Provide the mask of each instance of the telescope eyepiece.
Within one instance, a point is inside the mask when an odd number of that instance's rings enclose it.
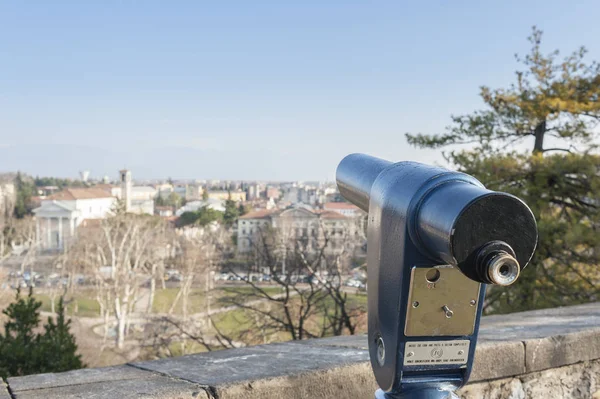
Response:
[[[475,268],[478,276],[484,283],[504,286],[508,286],[516,282],[520,275],[521,267],[511,246],[502,241],[491,241],[481,247],[477,254],[475,262]]]
[[[497,252],[490,254],[487,258],[485,267],[487,270],[487,275],[491,283],[496,285],[505,286],[511,285],[518,279],[520,272],[520,267],[518,261],[513,256],[506,252],[502,251],[497,251]]]

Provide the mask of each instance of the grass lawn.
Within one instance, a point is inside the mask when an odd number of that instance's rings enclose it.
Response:
[[[259,343],[260,337],[257,336],[258,331],[247,331],[252,328],[254,316],[251,311],[243,309],[236,309],[230,311],[217,314],[213,316],[213,321],[220,331],[229,336],[235,340],[239,335],[245,332],[249,333],[259,340],[253,343]],[[349,310],[359,309],[365,313],[367,309],[367,297],[366,293],[347,293],[347,305]],[[319,311],[310,318],[309,324],[313,324],[318,329],[325,315]],[[285,341],[291,339],[289,333],[279,332],[275,336],[271,335],[270,339],[274,341]],[[327,297],[326,301],[327,305],[333,307],[333,300]],[[279,309],[279,305],[274,304],[272,309]],[[272,289],[277,290],[274,286]],[[314,330],[308,326],[310,330]]]
[[[100,308],[98,302],[93,298],[91,293],[81,292],[75,294],[74,298],[66,297],[66,302],[68,302],[66,306],[67,312],[70,315],[75,315],[83,317],[97,317],[100,313]],[[51,312],[51,299],[49,295],[45,294],[34,294],[36,299],[42,302],[41,310],[47,312]],[[58,305],[59,297],[58,294],[55,299],[55,310]],[[76,308],[78,312],[75,312]]]
[[[219,305],[224,306],[232,305],[228,300],[234,298],[239,295],[248,295],[253,294],[254,290],[251,286],[240,286],[238,287],[223,287],[218,289],[214,291]],[[267,294],[273,296],[284,293],[280,287],[274,286],[261,286],[260,288]],[[264,298],[260,295],[256,294],[248,297],[247,300],[250,301]]]
[[[153,312],[160,313],[167,313],[171,307],[179,291],[179,288],[170,288],[162,289],[158,288],[155,293],[155,296],[153,304]],[[204,290],[197,288],[192,288],[188,300],[188,312],[189,314],[201,312],[205,310],[205,303]],[[182,314],[182,298],[180,298],[174,310],[174,314]]]

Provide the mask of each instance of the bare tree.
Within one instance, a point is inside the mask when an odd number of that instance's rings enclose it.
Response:
[[[116,321],[116,344],[118,348],[123,348],[126,335],[128,334],[132,315],[141,296],[141,286],[151,273],[156,273],[159,268],[155,265],[161,262],[161,248],[164,244],[162,221],[153,217],[119,213],[101,222],[100,226],[92,227],[85,237],[78,237],[75,251],[80,253],[72,259],[94,276],[97,293],[96,298],[100,305],[104,317],[107,322],[112,311]]]
[[[184,323],[179,317],[173,316],[162,316],[152,319],[152,322],[146,325],[145,338],[142,346],[145,351],[143,357],[151,359],[166,357],[170,357],[186,354],[186,350],[190,345],[181,345],[184,342],[192,342],[197,344],[205,350],[210,351],[240,347],[242,344],[233,340],[230,336],[226,335],[217,327],[215,323],[211,323],[211,328],[207,330],[205,323],[198,323],[191,319]],[[180,344],[180,352],[173,351],[177,346],[173,344]]]
[[[230,270],[242,278],[251,289],[233,295],[227,300],[233,305],[246,310],[250,314],[249,321],[254,324],[253,329],[267,335],[275,336],[281,332],[287,332],[292,340],[298,340],[329,335],[341,335],[346,331],[350,334],[356,333],[356,318],[361,311],[351,308],[346,292],[343,288],[342,281],[354,248],[360,240],[355,240],[354,230],[347,227],[343,229],[332,223],[321,222],[315,228],[305,229],[280,227],[276,229],[266,227],[260,228],[251,243],[252,248],[244,270]],[[271,285],[266,285],[260,281],[264,277],[271,281]],[[273,291],[273,285],[279,289]]]
[[[171,332],[177,326],[180,334],[189,338],[180,338],[182,355],[187,352],[187,341],[191,340],[206,346],[208,341],[204,336],[223,337],[212,328],[211,307],[214,268],[219,262],[224,253],[228,251],[228,243],[229,239],[224,229],[219,226],[208,226],[201,228],[195,227],[191,229],[180,230],[177,238],[174,242],[175,252],[174,266],[180,274],[182,279],[178,292],[170,308],[167,316],[163,316],[162,322],[169,324]],[[190,297],[194,285],[202,291],[203,296],[206,307],[203,312],[196,312],[191,318]],[[181,314],[174,314],[175,309],[181,304]],[[210,341],[214,343],[214,338]]]

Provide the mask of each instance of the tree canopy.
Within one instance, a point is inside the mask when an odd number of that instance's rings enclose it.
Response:
[[[239,209],[235,201],[231,197],[231,193],[229,193],[229,197],[225,202],[225,211],[223,215],[223,221],[226,226],[231,227],[236,221],[240,214]]]
[[[61,372],[84,367],[80,355],[76,355],[77,349],[74,336],[70,333],[70,320],[65,319],[63,299],[60,299],[56,321],[49,317],[44,327],[44,333],[35,333],[40,321],[39,309],[42,303],[35,300],[31,289],[28,296],[23,298],[18,290],[15,301],[6,308],[3,312],[8,319],[4,326],[4,334],[0,334],[0,377],[20,376],[24,375],[49,372]]]
[[[31,178],[18,172],[14,180],[16,196],[14,210],[14,216],[18,218],[22,218],[31,213],[33,206],[32,201],[32,197],[36,195],[36,188]]]
[[[196,224],[201,226],[205,226],[209,224],[214,221],[218,222],[222,221],[224,216],[223,212],[212,209],[207,206],[202,206],[199,210],[195,211],[191,211],[185,212],[180,216],[177,222],[177,227],[182,227],[187,225]]]
[[[577,303],[599,299],[599,274],[596,270],[600,257],[600,211],[600,158],[597,152],[600,115],[600,65],[594,61],[588,63],[584,46],[561,59],[559,50],[545,54],[541,49],[542,32],[534,27],[530,38],[531,52],[523,58],[516,58],[525,67],[516,73],[516,82],[507,88],[495,89],[483,86],[480,93],[486,108],[466,115],[452,116],[452,124],[441,134],[406,134],[409,144],[423,148],[450,148],[443,156],[458,170],[475,176],[490,189],[508,192],[520,197],[530,206],[536,217],[539,230],[539,240],[536,254],[518,282],[508,289],[495,287],[490,290],[488,300],[488,311],[501,312]],[[469,145],[463,149],[457,145]]]

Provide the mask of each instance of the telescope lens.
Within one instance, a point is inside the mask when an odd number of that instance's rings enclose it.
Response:
[[[519,276],[520,270],[518,261],[511,255],[503,251],[499,251],[488,258],[487,265],[487,273],[490,280],[493,284],[508,286],[515,282]]]

